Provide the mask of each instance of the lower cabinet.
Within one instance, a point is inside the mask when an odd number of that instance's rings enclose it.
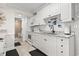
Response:
[[[5,40],[6,50],[7,51],[14,49],[14,38],[12,34],[9,34],[5,36]]]
[[[32,43],[35,47],[43,52],[47,55],[48,55],[52,56],[51,55],[55,56],[56,54],[56,42],[55,37],[51,38],[50,37],[50,36],[37,34],[34,35],[33,33],[32,38]]]
[[[62,56],[74,56],[74,36],[67,38],[63,38],[57,37],[57,41],[56,39],[57,42],[56,47],[56,52],[57,54],[55,55]]]
[[[0,42],[0,56],[5,56],[5,42],[3,41],[4,42]]]
[[[34,33],[36,34],[32,34],[32,42],[33,46],[34,46],[38,49],[44,53],[49,56],[67,56],[74,55],[74,36],[67,38],[65,37],[61,38],[63,37],[58,37],[50,35],[45,35],[47,34],[43,35],[45,34],[40,34]]]
[[[55,41],[57,41],[56,47],[57,49],[56,50],[57,54],[55,55],[61,56],[65,56],[69,55],[69,39],[61,38],[56,38],[59,39]]]

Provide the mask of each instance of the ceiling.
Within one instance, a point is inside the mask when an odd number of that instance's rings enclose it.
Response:
[[[41,10],[41,7],[46,5],[47,4],[49,3],[0,3],[0,7],[4,6],[2,7],[7,6],[8,7],[17,9],[25,12],[29,12],[33,13],[39,10],[40,8]]]

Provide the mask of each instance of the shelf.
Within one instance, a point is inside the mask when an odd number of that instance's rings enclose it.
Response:
[[[43,25],[31,25],[31,27],[41,26],[45,26]],[[45,23],[45,25],[46,25],[46,24]]]

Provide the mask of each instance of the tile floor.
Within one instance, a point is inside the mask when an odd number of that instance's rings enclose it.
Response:
[[[21,46],[19,46],[15,47],[19,54],[19,56],[32,56],[28,53],[31,51],[36,49],[35,48],[31,46],[31,45],[26,42],[20,41],[19,39],[19,41],[21,44]]]

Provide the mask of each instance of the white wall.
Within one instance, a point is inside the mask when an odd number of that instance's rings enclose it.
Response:
[[[25,41],[28,37],[28,31],[27,33],[28,28],[27,21],[27,17],[25,17],[21,20],[23,20],[22,23],[22,29],[23,41]]]

